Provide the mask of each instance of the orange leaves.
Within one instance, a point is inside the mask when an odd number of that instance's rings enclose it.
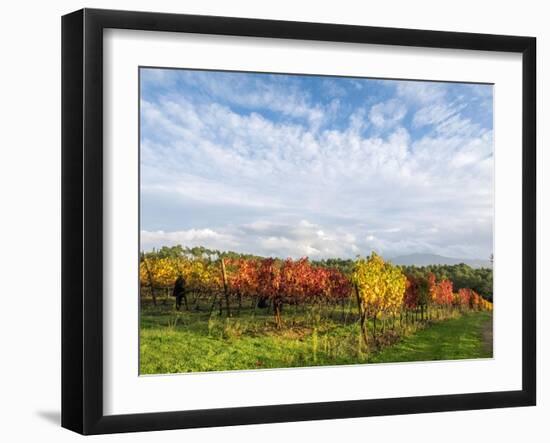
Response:
[[[469,308],[475,310],[485,310],[492,311],[493,307],[493,304],[482,297],[475,291],[471,289],[467,288],[463,288],[458,291],[458,294],[455,294],[455,303],[463,307]]]
[[[445,278],[438,282],[434,274],[405,276],[400,268],[392,265],[374,253],[367,259],[358,259],[355,263],[353,273],[350,277],[337,269],[313,264],[307,258],[282,260],[273,258],[224,258],[229,294],[248,297],[259,297],[283,304],[333,303],[347,298],[351,295],[352,284],[357,287],[361,301],[371,314],[376,312],[395,313],[403,307],[411,309],[432,304],[443,306],[460,306],[464,308],[492,310],[492,304],[471,289],[464,288],[453,294],[453,282]],[[179,274],[184,276],[189,291],[206,294],[220,293],[223,289],[222,273],[219,259],[192,257],[185,255],[174,257],[163,257],[150,253],[142,255],[140,266],[141,285],[158,288],[172,287]]]
[[[350,291],[350,283],[346,276],[337,270],[312,265],[306,257],[298,260],[288,259],[282,261],[269,258],[259,260],[257,268],[257,288],[261,295],[267,298],[279,300],[284,303],[297,304],[322,300],[327,301],[335,300],[347,297]]]
[[[451,281],[445,279],[435,284],[435,296],[433,300],[437,305],[444,306],[448,306],[452,305],[453,299],[453,285]]]
[[[431,304],[442,306],[460,306],[464,308],[492,310],[492,304],[479,295],[476,291],[468,288],[462,288],[456,293],[453,292],[453,282],[447,278],[437,282],[434,274],[430,273],[425,277],[408,275],[407,278],[406,288],[403,300],[403,305],[407,308],[413,309],[419,306]]]
[[[350,282],[343,273],[335,269],[312,265],[307,258],[295,260],[289,258],[284,261],[272,258],[259,259],[251,258],[224,258],[229,292],[247,296],[259,296],[272,299],[277,297],[286,303],[300,303],[318,300],[337,300],[347,297],[350,292]],[[140,278],[143,285],[149,285],[151,279],[155,287],[171,287],[179,274],[183,275],[190,290],[201,291],[220,290],[222,284],[219,260],[212,260],[186,257],[170,258],[142,257],[140,265]]]
[[[258,269],[259,265],[258,260],[238,258],[240,259],[227,259],[226,264],[228,272],[228,280],[230,288],[244,296],[255,296],[259,291]]]

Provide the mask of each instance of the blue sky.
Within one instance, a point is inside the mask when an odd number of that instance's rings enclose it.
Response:
[[[373,249],[387,257],[413,253],[432,253],[461,258],[487,258],[492,252],[493,194],[493,87],[489,85],[331,77],[141,68],[141,245],[146,250],[164,245],[202,246],[268,256],[324,258],[368,255]]]

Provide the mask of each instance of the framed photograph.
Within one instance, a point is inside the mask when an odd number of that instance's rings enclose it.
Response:
[[[62,426],[83,434],[94,434],[524,406],[536,404],[536,143],[535,38],[236,18],[84,9],[62,18]]]

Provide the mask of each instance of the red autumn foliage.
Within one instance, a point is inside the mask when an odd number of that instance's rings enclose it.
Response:
[[[262,297],[272,302],[277,324],[281,323],[281,312],[284,304],[319,303],[326,302],[336,302],[349,296],[351,289],[350,281],[344,274],[335,269],[312,265],[306,257],[296,260],[289,258],[283,261],[270,258],[256,260],[252,259],[236,259],[227,261],[227,266],[230,270],[228,279],[232,291],[241,295]]]
[[[445,279],[436,284],[435,289],[435,295],[434,300],[435,304],[442,306],[450,306],[453,301],[453,283],[449,280]]]
[[[413,276],[409,275],[407,276],[406,287],[403,302],[406,308],[413,309],[417,307],[419,303],[420,283],[418,279]]]

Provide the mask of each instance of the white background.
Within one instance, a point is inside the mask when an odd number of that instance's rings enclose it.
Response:
[[[550,106],[550,95],[542,86],[542,78],[549,75],[550,36],[543,1],[495,2],[464,1],[451,3],[422,1],[357,2],[341,0],[337,2],[301,2],[280,0],[276,2],[205,0],[180,4],[159,0],[154,2],[138,1],[74,1],[6,3],[2,12],[1,42],[2,66],[0,73],[1,144],[0,179],[2,210],[0,236],[2,280],[2,315],[0,319],[0,415],[2,423],[0,434],[6,441],[70,441],[83,438],[59,428],[60,365],[60,15],[83,6],[298,20],[538,36],[538,145],[541,153],[545,131],[542,124],[550,118],[542,109]],[[539,296],[539,407],[451,413],[253,426],[217,429],[179,431],[98,437],[93,440],[162,441],[222,441],[256,442],[314,440],[319,442],[362,438],[416,441],[473,441],[547,441],[549,436],[550,392],[545,376],[550,369],[549,354],[542,349],[550,337],[549,322],[541,323],[542,313],[549,304]],[[547,234],[540,237],[539,272],[548,267],[550,246]],[[550,174],[548,155],[539,160],[539,188],[546,197],[549,193],[548,180],[542,180],[542,170]],[[547,197],[545,205],[540,207],[539,226],[547,222],[550,201]],[[539,278],[539,295],[548,292],[548,283]]]

